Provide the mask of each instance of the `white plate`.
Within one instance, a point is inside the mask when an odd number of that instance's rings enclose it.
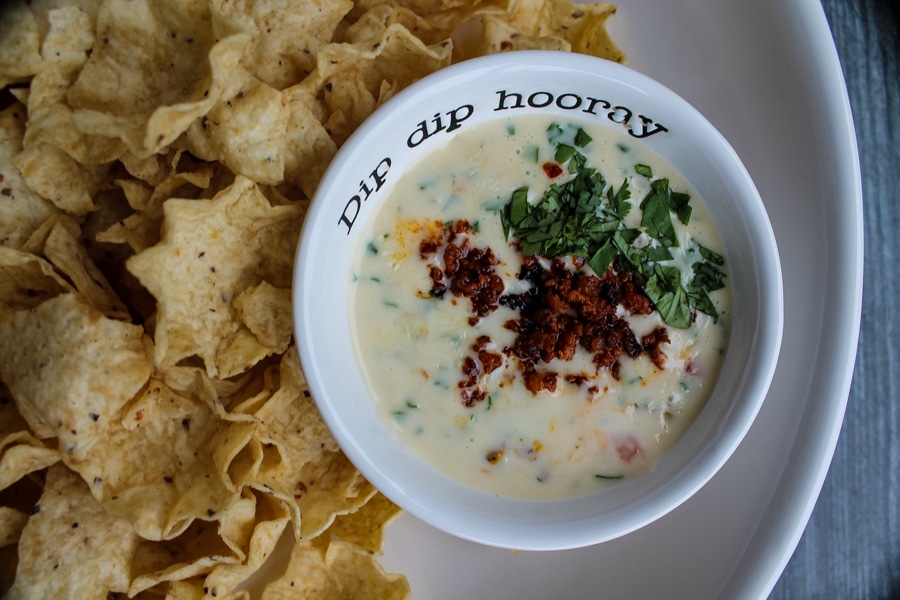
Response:
[[[785,326],[781,357],[769,395],[748,437],[718,475],[688,502],[663,519],[622,538],[586,549],[540,553],[516,553],[457,540],[406,515],[389,527],[383,566],[408,576],[415,600],[590,598],[762,598],[770,592],[796,546],[820,490],[835,447],[848,396],[858,335],[862,288],[862,198],[855,137],[846,92],[833,42],[821,5],[817,0],[726,2],[714,0],[621,0],[610,31],[629,56],[628,64],[667,85],[698,108],[728,138],[753,176],[768,210],[779,246],[785,282]]]

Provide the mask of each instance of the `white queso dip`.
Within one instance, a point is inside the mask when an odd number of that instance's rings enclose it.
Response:
[[[496,495],[532,499],[578,496],[647,472],[690,426],[713,390],[727,344],[731,303],[723,245],[705,205],[678,172],[623,131],[544,114],[493,120],[469,127],[402,175],[366,227],[354,266],[352,307],[357,353],[380,417],[419,457],[459,481]]]

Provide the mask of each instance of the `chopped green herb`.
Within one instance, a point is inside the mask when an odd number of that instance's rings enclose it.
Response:
[[[510,135],[515,135],[516,130],[514,124],[510,122],[506,125],[507,133]]]
[[[650,190],[641,202],[641,229],[628,228],[623,221],[632,209],[631,192],[625,180],[617,190],[595,169],[586,165],[586,158],[576,147],[585,147],[593,140],[579,128],[573,145],[557,142],[554,157],[559,164],[567,164],[572,177],[563,183],[553,183],[536,202],[529,202],[527,186],[517,189],[499,212],[505,237],[517,239],[524,255],[584,257],[596,274],[601,275],[616,261],[623,268],[639,275],[643,282],[645,291],[665,322],[673,327],[686,328],[691,324],[691,310],[699,310],[717,319],[719,315],[707,294],[724,286],[723,256],[703,247],[699,247],[703,261],[694,263],[692,277],[684,277],[680,269],[669,263],[674,259],[670,249],[679,246],[672,215],[687,225],[691,216],[690,195],[671,190],[666,177],[651,181]],[[553,140],[563,135],[564,129],[556,123],[548,129],[548,137]],[[652,171],[648,165],[636,164],[635,171],[652,178]]]
[[[585,132],[582,128],[579,128],[576,133],[574,140],[574,145],[581,148],[588,145],[593,140],[590,135]]]
[[[652,274],[648,279],[645,285],[645,291],[658,310],[663,320],[674,327],[685,328],[690,327],[691,317],[687,293],[681,283],[681,271],[675,267],[656,264]]]
[[[623,475],[612,475],[596,474],[593,476],[597,479],[610,480],[614,480],[621,479],[625,476]]]
[[[724,266],[724,257],[717,253],[709,249],[702,245],[699,245],[699,250],[702,257],[708,261],[718,266]]]
[[[643,212],[642,215],[641,226],[645,228],[649,235],[664,245],[670,247],[678,247],[678,242],[671,218],[669,197],[670,191],[667,179],[659,179],[651,182],[651,190],[641,203],[640,207]]]
[[[548,139],[550,142],[554,142],[566,132],[563,127],[557,123],[554,122],[549,125],[547,131]]]
[[[648,178],[652,178],[652,170],[650,166],[643,164],[634,164],[634,169],[637,174],[642,175]]]
[[[689,203],[690,196],[687,194],[671,191],[669,196],[670,208],[678,217],[683,224],[688,225],[689,223],[692,212],[692,208]]]
[[[367,245],[366,248],[368,253],[373,255],[377,255],[378,253],[378,249],[375,245],[374,242],[370,241]]]

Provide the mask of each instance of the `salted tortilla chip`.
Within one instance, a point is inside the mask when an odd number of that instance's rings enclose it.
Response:
[[[102,6],[97,19],[98,39],[86,64],[67,93],[68,104],[74,109],[73,120],[79,130],[89,134],[121,139],[135,157],[142,158],[159,151],[177,138],[193,121],[206,113],[217,101],[223,85],[237,64],[250,36],[230,29],[226,23],[216,23],[206,3],[144,0],[107,0]]]
[[[289,112],[280,92],[257,79],[242,67],[237,67],[221,93],[221,99],[201,118],[193,121],[180,142],[186,149],[203,160],[219,160],[234,172],[249,178],[261,184],[280,184],[284,177],[285,150]]]
[[[236,587],[254,573],[258,571],[273,552],[277,544],[290,520],[289,515],[284,505],[272,496],[258,495],[255,516],[251,533],[242,552],[245,558],[241,563],[233,564],[224,563],[215,566],[205,580],[204,589],[210,596],[217,597],[234,593]],[[220,528],[220,533],[224,533]]]
[[[354,4],[351,0],[249,0],[240,3],[214,0],[212,10],[233,21],[251,34],[251,40],[244,53],[242,63],[257,79],[278,90],[297,84],[314,70],[316,53],[323,44],[331,42],[336,28],[341,20]]]
[[[330,542],[324,554],[315,540],[296,544],[292,551],[289,565],[283,576],[269,584],[263,591],[262,600],[287,600],[295,598],[303,598],[309,600],[328,600],[336,598],[387,600],[409,598],[411,591],[406,578],[401,575],[387,573],[372,555],[349,543],[338,541]]]
[[[237,498],[238,492],[229,491],[216,473],[209,441],[219,427],[228,426],[215,415],[205,400],[184,396],[153,377],[136,401],[128,406],[123,417],[110,423],[92,453],[74,467],[90,485],[91,492],[109,510],[130,522],[143,538],[153,540],[169,539],[179,536],[197,519],[208,519],[229,507]]]
[[[319,108],[316,104],[315,92],[310,90],[312,86],[308,84],[295,86],[284,91],[283,96],[287,102],[289,114],[286,130],[286,140],[284,174],[285,181],[300,188],[308,198],[312,198],[324,173],[337,151],[337,146],[316,114]]]
[[[234,305],[242,321],[259,341],[269,349],[271,353],[283,354],[288,347],[292,338],[293,328],[291,293],[290,289],[277,288],[264,281],[258,286],[245,290],[234,299]]]
[[[193,522],[182,534],[170,540],[159,541],[149,540],[141,540],[135,552],[131,567],[133,577],[128,595],[134,595],[169,582],[185,581],[207,575],[217,564],[236,564],[240,562],[220,536],[216,522],[198,520]]]
[[[533,37],[552,36],[564,39],[571,45],[571,51],[588,54],[617,62],[625,62],[625,55],[611,39],[606,29],[606,21],[615,14],[616,6],[608,3],[574,3],[567,0],[518,0],[513,3],[507,16],[500,17],[524,35]]]
[[[259,568],[272,552],[289,519],[281,503],[271,497],[248,492],[217,518],[220,522],[196,522],[182,537],[166,542],[142,543],[135,561],[137,574],[132,583],[129,593],[133,595],[169,582],[184,581],[201,576],[200,587],[205,597],[230,598],[239,584]],[[174,546],[180,540],[184,546]],[[191,591],[186,587],[182,593]]]
[[[60,460],[60,455],[58,451],[47,447],[26,430],[0,435],[0,490],[5,489],[26,475],[46,468]]]
[[[402,513],[402,509],[392,502],[381,493],[376,493],[357,511],[337,517],[333,523],[323,534],[327,537],[351,543],[370,553],[379,555],[383,553],[384,532],[387,526]]]
[[[37,72],[41,63],[39,30],[36,18],[24,0],[18,0],[4,6],[0,13],[0,90],[11,83],[25,81]]]
[[[22,142],[28,116],[26,108],[17,102],[0,112],[0,246],[15,248],[21,248],[34,231],[52,215],[57,212],[56,207],[49,201],[37,194],[26,182],[12,160],[23,150]]]
[[[491,54],[508,51],[541,49],[543,50],[571,51],[571,44],[563,38],[551,35],[539,37],[524,35],[501,18],[493,15],[485,15],[482,20],[483,30],[481,46],[479,50],[481,54]]]
[[[30,187],[43,197],[49,199],[62,211],[75,215],[83,215],[95,209],[92,198],[98,192],[100,184],[106,178],[107,165],[81,165],[58,147],[44,143],[38,143],[29,146],[14,158],[14,163]]]
[[[98,504],[80,478],[60,464],[49,468],[45,492],[22,532],[19,544],[19,562],[15,582],[6,599],[75,597],[79,598],[105,600],[110,592],[126,592],[130,582],[130,561],[137,543],[137,537],[127,522],[111,515]]]
[[[295,350],[291,349],[281,358],[280,387],[254,414],[259,422],[256,435],[264,448],[271,448],[273,456],[265,457],[255,475],[247,477],[245,484],[269,491],[285,501],[293,515],[296,538],[305,539],[317,536],[333,522],[336,516],[354,511],[364,504],[375,492],[375,488],[363,478],[342,452],[316,409],[302,373]]]
[[[48,11],[49,30],[42,44],[42,63],[40,69],[31,81],[28,99],[29,126],[24,139],[25,147],[37,146],[44,143],[58,147],[83,164],[102,164],[114,160],[124,152],[124,145],[117,139],[90,135],[77,129],[73,121],[73,112],[67,101],[67,92],[85,65],[93,49],[95,31],[94,22],[89,13],[77,6],[68,5]]]
[[[44,246],[43,253],[59,272],[67,277],[89,305],[109,318],[130,320],[130,315],[124,304],[101,271],[97,267],[80,241],[80,227],[76,229],[79,235],[73,235],[72,228],[60,222],[50,231]]]
[[[447,41],[427,46],[400,24],[395,23],[390,25],[377,37],[351,44],[329,44],[320,49],[318,57],[318,70],[325,101],[331,112],[325,125],[338,145],[342,144],[352,131],[387,98],[381,96],[382,84],[386,81],[398,91],[420,78],[450,64],[452,52],[452,43]]]
[[[143,386],[150,374],[150,362],[143,347],[141,327],[107,318],[68,292],[48,300],[33,309],[19,311],[0,317],[0,375],[6,383],[22,415],[38,438],[58,437],[62,458],[71,464],[83,460],[103,435],[108,422]]]
[[[185,358],[195,355],[201,358],[209,375],[216,378],[228,378],[249,368],[262,357],[249,352],[239,336],[243,326],[232,301],[235,296],[265,280],[277,287],[290,287],[294,251],[304,211],[303,205],[271,206],[252,181],[239,176],[232,185],[211,200],[168,200],[165,205],[165,232],[161,243],[136,255],[128,261],[128,268],[157,299],[159,307],[155,334],[156,360],[161,366],[172,365]],[[264,357],[267,349],[257,342]],[[244,333],[253,337],[245,327]]]
[[[0,549],[17,543],[24,528],[28,520],[28,515],[11,507],[0,506]]]
[[[0,382],[0,491],[5,490],[27,475],[46,468],[60,460],[59,452],[47,446],[30,433],[26,422],[19,413],[15,403],[6,385]]]
[[[28,309],[37,306],[46,300],[65,292],[74,291],[70,284],[59,275],[48,261],[34,254],[0,246],[0,301],[15,309]]]
[[[204,163],[199,165],[191,172],[175,172],[161,180],[153,187],[138,179],[119,179],[114,182],[124,193],[128,203],[134,212],[112,223],[105,229],[96,233],[96,241],[108,244],[126,244],[135,252],[140,252],[160,242],[163,219],[163,205],[166,200],[173,197],[186,198],[196,198],[210,186],[214,171],[211,165]]]

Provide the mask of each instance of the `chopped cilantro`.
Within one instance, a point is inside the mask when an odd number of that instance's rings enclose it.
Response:
[[[595,272],[600,276],[615,262],[625,269],[636,273],[643,282],[645,291],[665,322],[673,327],[686,328],[690,326],[693,310],[703,311],[717,321],[718,315],[708,293],[724,287],[724,257],[698,244],[701,260],[692,264],[692,273],[686,276],[673,264],[671,249],[679,246],[672,214],[687,226],[691,216],[690,195],[670,190],[668,178],[651,180],[650,190],[640,203],[641,217],[640,229],[628,228],[623,221],[632,209],[631,192],[625,180],[617,190],[595,169],[586,164],[586,157],[577,149],[586,147],[593,140],[581,128],[575,133],[573,145],[558,141],[566,131],[555,122],[548,129],[548,139],[555,143],[555,161],[566,166],[572,177],[561,183],[554,183],[534,202],[530,201],[528,187],[517,188],[499,212],[505,237],[517,239],[524,255],[584,257]],[[648,165],[636,164],[636,173],[652,178],[652,170]]]
[[[574,145],[580,148],[585,147],[592,141],[591,136],[585,132],[582,128],[579,128],[576,133],[574,140]]]
[[[643,164],[634,164],[634,169],[637,174],[642,175],[648,178],[652,178],[652,170],[650,166]]]
[[[662,244],[668,247],[678,247],[678,242],[671,218],[669,197],[671,193],[667,179],[659,179],[651,182],[651,190],[640,204],[642,212],[641,226],[645,228],[648,235],[657,240]]]

